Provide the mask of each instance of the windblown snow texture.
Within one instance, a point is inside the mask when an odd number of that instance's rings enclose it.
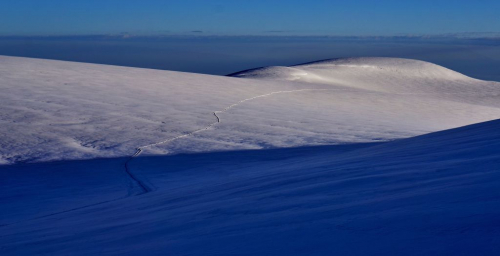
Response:
[[[335,59],[287,67],[269,67],[240,72],[227,77],[23,58],[0,57],[0,163],[0,255],[155,255],[401,255],[496,255],[500,249],[499,205],[500,123],[492,120],[500,118],[500,84],[473,79],[434,64],[406,59],[376,58]]]

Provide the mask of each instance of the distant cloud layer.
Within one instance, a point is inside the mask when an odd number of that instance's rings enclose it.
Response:
[[[500,40],[500,32],[471,32],[457,33],[435,34],[412,34],[386,35],[344,35],[331,36],[305,35],[294,35],[293,31],[285,30],[273,30],[263,31],[262,34],[246,35],[219,35],[206,32],[202,30],[192,30],[185,33],[179,33],[175,34],[168,31],[164,31],[157,33],[148,34],[125,32],[114,34],[89,34],[67,35],[28,36],[6,35],[0,35],[0,38],[6,39],[11,38],[30,38],[61,39],[84,38],[104,39],[109,38],[174,38],[180,36],[187,36],[195,34],[203,34],[203,36],[216,37],[240,38],[245,37],[282,37],[305,38],[325,38],[343,40],[462,40],[473,39]]]

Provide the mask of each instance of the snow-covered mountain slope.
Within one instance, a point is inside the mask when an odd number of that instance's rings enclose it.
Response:
[[[360,87],[365,89],[396,92],[407,89],[411,92],[430,90],[444,90],[448,87],[438,87],[428,84],[425,86],[419,85],[433,80],[463,82],[479,81],[459,73],[431,63],[417,60],[394,58],[383,58],[372,57],[368,58],[346,58],[326,60],[307,63],[289,67],[265,67],[238,72],[230,75],[234,77],[266,79],[269,80],[279,80],[298,81],[314,83],[339,84],[346,83],[346,86],[353,87]],[[375,78],[386,80],[399,80],[404,79],[405,83],[385,82],[375,81]],[[353,81],[357,81],[357,84],[348,84]],[[414,80],[419,80],[416,85]]]
[[[489,97],[498,97],[497,83],[478,80],[440,66],[427,62],[415,60],[394,58],[348,58],[327,60],[303,64],[290,67],[265,67],[231,74],[235,77],[252,78],[262,80],[291,81],[307,83],[341,85],[351,88],[358,88],[373,91],[386,92],[396,94],[427,94],[427,98],[434,94],[441,98],[469,102],[471,94],[476,94],[483,97],[487,101],[483,104],[499,106],[498,99],[489,99]]]
[[[95,254],[130,255],[153,254],[187,255],[338,254],[344,255],[389,254],[422,255],[437,254],[494,255],[500,248],[498,171],[499,120],[450,130],[457,127],[500,118],[500,83],[475,80],[434,64],[404,59],[366,58],[333,60],[288,67],[274,67],[243,72],[227,77],[23,58],[0,57],[0,251],[0,255],[91,255]]]
[[[144,254],[167,255],[404,255],[496,255],[500,249],[500,191],[498,187],[500,159],[500,120],[469,126],[391,142],[317,147],[210,153],[190,155],[143,157],[134,162],[133,167],[138,168],[159,188],[154,192],[20,222],[0,227],[0,249],[3,255],[140,255]]]
[[[237,77],[256,77],[260,79],[245,79],[153,70],[24,58],[0,57],[0,136],[0,163],[7,163],[84,159],[99,157],[123,157],[133,155],[138,147],[147,146],[142,154],[173,154],[187,152],[209,152],[223,150],[258,149],[369,142],[392,140],[494,119],[500,117],[500,83],[475,80],[436,65],[414,60],[379,58],[345,59],[313,63],[287,68],[271,68],[239,73]]]

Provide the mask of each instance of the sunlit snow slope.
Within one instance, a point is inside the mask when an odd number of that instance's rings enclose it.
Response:
[[[500,83],[476,80],[434,64],[414,60],[383,58],[363,58],[328,60],[289,67],[269,67],[240,72],[226,77],[133,68],[0,56],[0,255],[436,255],[496,255],[500,249],[499,130],[500,106]]]
[[[247,77],[260,79],[244,79],[175,72],[23,58],[0,57],[0,136],[0,162],[7,163],[128,156],[134,154],[136,148],[169,140],[204,128],[217,121],[214,112],[219,111],[220,123],[201,132],[175,140],[148,147],[143,153],[170,154],[185,152],[207,152],[218,150],[254,149],[383,141],[407,137],[493,119],[500,117],[499,83],[479,81],[433,64],[413,60],[382,58],[343,59],[313,63],[292,67],[274,67],[239,73],[236,77]]]

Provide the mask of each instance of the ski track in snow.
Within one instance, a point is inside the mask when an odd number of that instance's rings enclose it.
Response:
[[[136,196],[151,192],[154,189],[147,185],[131,171],[131,169],[129,165],[132,160],[137,157],[147,148],[168,143],[183,138],[187,137],[200,132],[208,130],[216,125],[216,124],[221,123],[221,118],[218,114],[224,113],[237,106],[248,101],[271,96],[277,94],[310,91],[341,91],[344,89],[297,89],[299,90],[277,91],[241,100],[221,110],[215,111],[212,113],[215,117],[216,121],[204,127],[191,132],[158,142],[142,146],[136,148],[136,152],[125,161],[124,165],[125,171],[132,183],[130,186],[128,196],[118,198],[79,207],[45,215],[26,220],[29,221],[34,220],[57,215],[69,212],[83,209],[99,205],[110,202],[121,200],[131,196]],[[420,94],[424,95],[430,93],[393,93],[396,94],[407,95]],[[7,226],[23,222],[23,221],[16,222],[2,225],[0,227]],[[142,192],[134,192],[134,188],[139,188]],[[460,93],[446,93],[449,94],[462,94]],[[376,94],[380,92],[372,92]]]
[[[124,165],[126,174],[133,183],[130,187],[128,196],[118,198],[83,206],[49,214],[22,221],[0,225],[0,227],[8,226],[26,221],[30,221],[74,211],[88,208],[110,202],[121,200],[131,196],[137,196],[151,192],[154,189],[147,185],[132,172],[129,164],[133,159],[137,157],[147,148],[171,142],[209,129],[222,121],[219,115],[245,102],[260,98],[271,96],[275,94],[300,92],[303,91],[338,91],[342,89],[298,89],[300,90],[278,91],[249,98],[239,101],[221,110],[212,112],[216,119],[216,121],[202,128],[183,135],[179,136],[155,143],[150,144],[136,148],[136,152],[125,161]],[[142,191],[140,193],[134,192],[134,188],[138,188]]]
[[[221,122],[221,118],[218,114],[224,113],[237,106],[245,102],[260,98],[267,97],[277,94],[301,92],[306,91],[339,91],[344,89],[297,89],[299,90],[278,91],[256,96],[241,100],[221,110],[212,113],[216,119],[216,121],[204,127],[186,134],[178,136],[165,140],[136,148],[136,152],[125,161],[124,165],[125,171],[132,183],[129,189],[129,195],[124,197],[119,198],[84,206],[79,207],[63,211],[41,216],[29,220],[34,220],[52,216],[91,207],[118,200],[124,199],[130,196],[136,196],[151,192],[154,189],[147,185],[132,172],[129,165],[132,160],[137,157],[147,148],[172,142],[178,139],[184,138],[203,131],[208,130],[217,124]],[[134,188],[138,188],[142,191],[140,193],[134,192]],[[7,226],[21,222],[16,222],[14,223],[6,224],[0,226]],[[410,94],[408,93],[396,93],[399,94]],[[427,94],[426,92],[421,94]]]
[[[216,121],[204,127],[191,132],[168,139],[158,142],[142,146],[136,148],[136,152],[131,156],[128,159],[125,163],[125,170],[127,174],[135,185],[143,191],[134,195],[139,195],[147,193],[152,191],[153,189],[148,186],[143,182],[135,175],[131,171],[129,164],[133,159],[137,157],[147,148],[164,144],[183,138],[193,135],[197,133],[211,129],[212,127],[221,122],[221,118],[218,114],[224,113],[233,108],[245,102],[253,100],[260,98],[267,97],[277,94],[287,93],[291,93],[307,91],[337,91],[342,89],[300,89],[296,90],[282,91],[277,91],[265,94],[260,95],[245,99],[239,101],[221,110],[212,112],[216,119]],[[131,190],[129,194],[134,194]],[[133,187],[130,189],[133,190]]]

